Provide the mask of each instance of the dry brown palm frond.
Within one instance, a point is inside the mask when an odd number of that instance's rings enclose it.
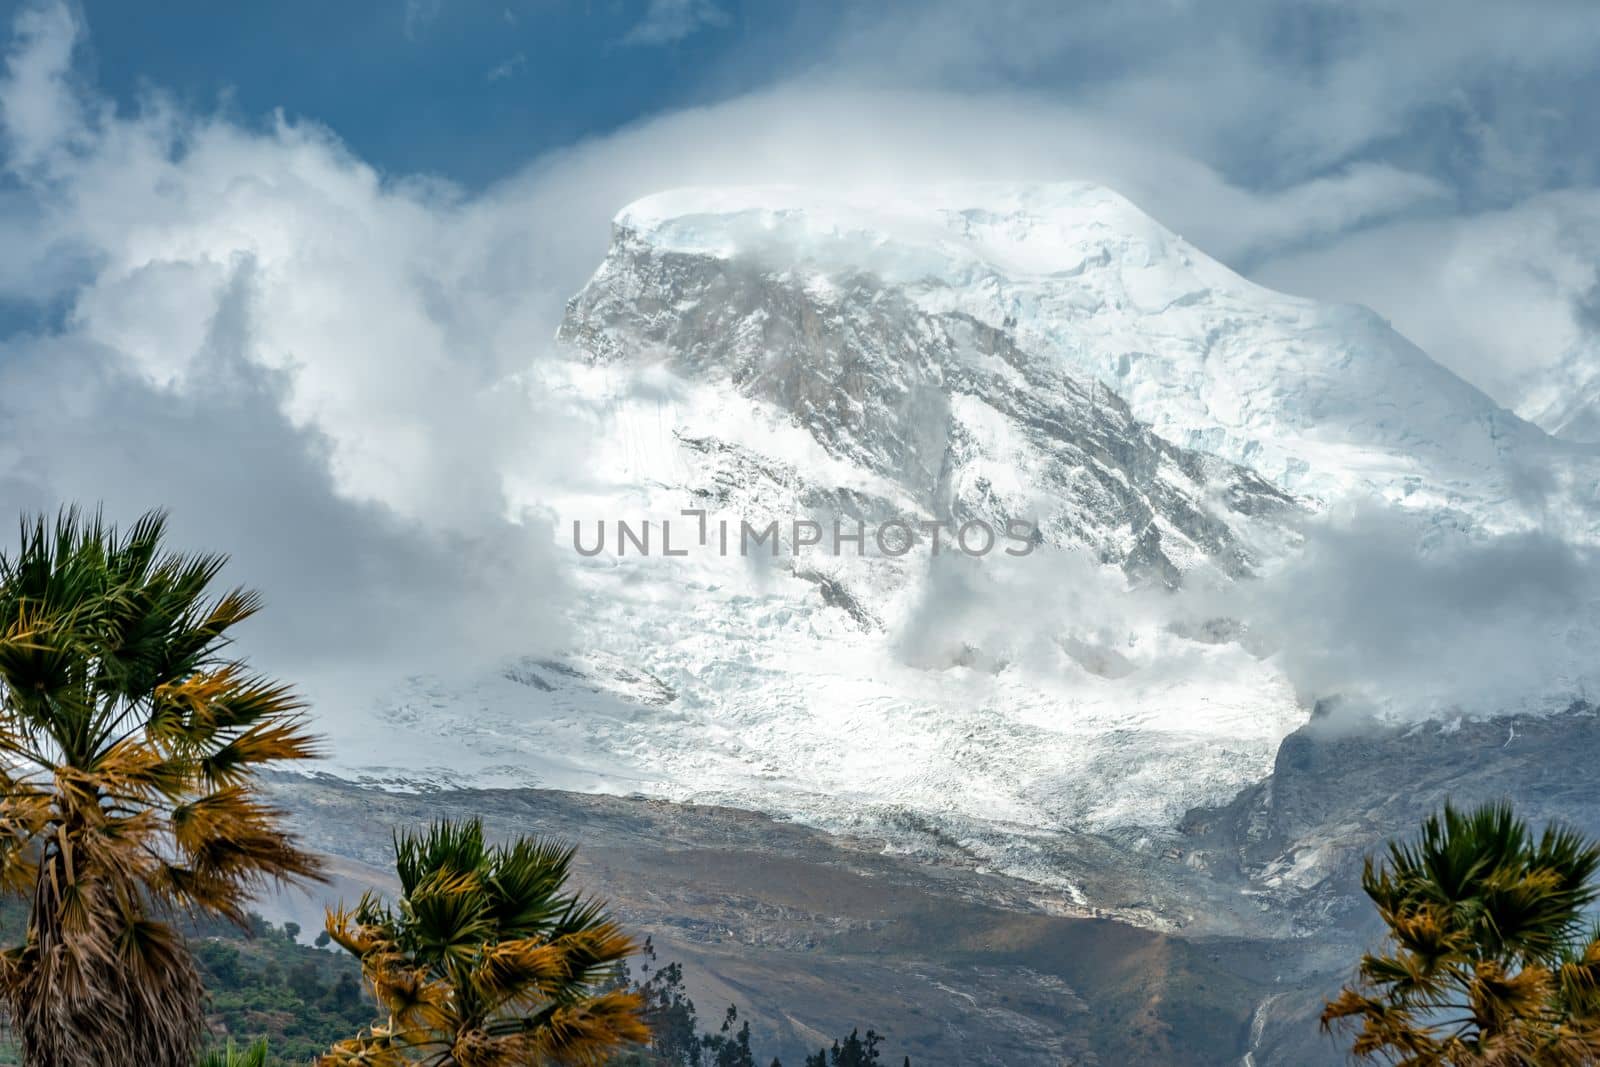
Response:
[[[551,1016],[548,1027],[532,1033],[533,1045],[540,1057],[584,1064],[602,1062],[621,1045],[647,1043],[651,1035],[641,1018],[641,1004],[635,994],[614,989],[573,1005],[560,1007]]]

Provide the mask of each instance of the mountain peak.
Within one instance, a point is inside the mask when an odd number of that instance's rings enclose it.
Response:
[[[1113,190],[1089,182],[1053,183],[971,183],[833,190],[785,186],[689,187],[650,195],[624,208],[614,219],[617,230],[638,236],[662,251],[744,258],[781,250],[788,265],[872,271],[888,282],[940,280],[959,285],[984,267],[1015,277],[1071,276],[1088,261],[1115,253],[1131,267],[1173,262],[1207,275],[1205,284],[1250,284],[1213,261],[1194,254],[1188,244]]]
[[[1323,304],[1259,287],[1200,251],[1113,191],[1087,182],[940,185],[823,190],[778,186],[679,189],[643,198],[617,214],[610,265],[621,258],[689,256],[792,279],[819,291],[868,276],[932,314],[959,313],[1006,335],[1019,349],[1084,382],[1098,381],[1124,398],[1135,417],[1175,444],[1250,466],[1288,492],[1329,500],[1357,491],[1426,508],[1454,505],[1461,484],[1478,485],[1491,501],[1509,496],[1508,451],[1545,448],[1546,437],[1433,360],[1366,308]]]

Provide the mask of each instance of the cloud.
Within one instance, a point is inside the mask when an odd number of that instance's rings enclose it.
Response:
[[[812,77],[825,70],[833,83],[902,91],[1012,94],[1053,104],[1148,148],[1153,172],[1121,189],[1237,269],[1319,298],[1360,300],[1392,319],[1437,358],[1508,404],[1527,410],[1528,371],[1551,366],[1571,344],[1569,256],[1596,258],[1592,226],[1566,233],[1558,221],[1576,214],[1559,198],[1587,199],[1600,175],[1600,114],[1569,105],[1600,88],[1600,7],[1571,0],[1513,3],[1496,0],[1279,4],[1261,0],[1094,5],[1012,0],[983,4],[938,1],[858,6],[830,36],[826,58],[807,61]],[[1214,216],[1186,209],[1172,189],[1198,166],[1244,196],[1196,196],[1221,212]],[[1470,263],[1503,254],[1528,260],[1527,267]],[[1510,248],[1519,219],[1534,223],[1517,249]],[[1162,173],[1163,156],[1192,164]],[[1426,250],[1438,250],[1451,261],[1438,270]]]
[[[7,196],[0,231],[27,233],[28,241],[0,246],[0,296],[48,312],[0,342],[0,481],[8,507],[53,510],[61,501],[100,502],[121,521],[155,505],[172,508],[174,537],[184,548],[229,550],[236,560],[227,577],[263,588],[273,607],[255,624],[248,647],[293,677],[353,678],[469,666],[557,646],[564,594],[549,518],[507,483],[568,459],[543,436],[565,428],[545,412],[528,369],[551,336],[546,321],[527,321],[520,266],[537,246],[533,233],[471,206],[438,182],[387,181],[348,154],[327,130],[278,118],[259,131],[183,111],[157,96],[123,117],[75,83],[70,64],[79,27],[57,7],[25,11],[0,90]]]
[[[1459,285],[1448,274],[1412,269],[1402,289],[1359,282],[1394,272],[1391,245],[1360,240],[1370,231],[1466,220],[1536,202],[1550,185],[1592,180],[1600,131],[1548,103],[1568,99],[1595,73],[1600,9],[1556,0],[1528,6],[1476,0],[1467,7],[1431,0],[1398,10],[1386,3],[1282,5],[1245,0],[1222,7],[1184,4],[1062,5],[1036,0],[1004,0],[994,6],[949,2],[872,5],[809,15],[828,24],[818,45],[774,66],[775,86],[700,109],[648,118],[616,134],[549,155],[505,185],[526,190],[603,154],[625,170],[577,197],[602,204],[557,224],[563,236],[583,225],[585,235],[542,243],[544,256],[583,262],[561,284],[573,286],[597,256],[597,226],[628,198],[685,181],[828,181],[1038,177],[1103,179],[1237,269],[1314,295],[1369,303],[1503,403],[1522,402],[1509,388],[1517,374],[1482,374],[1490,345],[1504,363],[1555,361],[1570,325],[1567,294],[1546,289],[1525,300],[1537,277],[1498,296],[1494,285]],[[12,50],[36,67],[13,79],[18,107],[33,117],[17,126],[55,130],[39,143],[62,147],[85,104],[49,84],[70,75],[58,55],[70,42],[71,16],[61,7],[31,8],[18,30],[33,46]],[[727,21],[724,11],[698,0],[655,0],[630,35],[645,44]],[[1511,344],[1493,332],[1477,343],[1427,326],[1457,319],[1461,306],[1506,322],[1530,322]],[[1348,242],[1348,252],[1323,271],[1280,269],[1284,259]]]
[[[63,5],[21,8],[13,26],[15,44],[6,55],[6,90],[0,98],[0,121],[7,134],[7,163],[14,169],[28,169],[43,163],[48,155],[72,148],[83,136],[80,101],[68,86],[72,60],[80,29],[71,11]]]
[[[329,477],[327,441],[292,425],[281,413],[283,378],[250,362],[256,295],[251,266],[242,261],[220,296],[194,378],[180,391],[166,391],[122,365],[115,352],[74,337],[0,347],[0,381],[9,400],[0,405],[6,452],[0,491],[10,508],[52,511],[64,499],[104,504],[109,516],[125,521],[156,504],[172,509],[174,540],[184,548],[223,549],[233,557],[226,578],[263,589],[270,607],[246,632],[245,647],[257,661],[286,670],[297,680],[316,679],[324,696],[330,680],[390,677],[398,663],[417,672],[483,663],[513,651],[549,646],[555,636],[543,618],[546,596],[559,600],[548,528],[540,522],[448,529],[406,519],[377,503],[353,500],[339,493]]]
[[[674,44],[687,38],[704,29],[726,26],[730,20],[726,12],[712,0],[651,0],[643,17],[622,37],[622,43],[627,45],[658,46]]]
[[[527,58],[525,53],[519,52],[491,69],[486,73],[486,79],[490,82],[496,82],[508,79],[527,67]]]
[[[1564,704],[1584,688],[1585,676],[1572,674],[1575,664],[1590,667],[1586,653],[1600,629],[1600,560],[1592,547],[1570,541],[1552,529],[1531,529],[1484,538],[1434,524],[1397,510],[1363,507],[1335,512],[1307,524],[1305,549],[1260,582],[1238,585],[1208,607],[1242,618],[1279,650],[1274,654],[1306,702],[1336,696],[1354,706],[1411,716],[1539,710]]]
[[[405,0],[403,23],[404,33],[408,39],[416,39],[440,16],[443,6],[443,0]]]
[[[1212,168],[1078,109],[1025,94],[869,91],[809,81],[652,119],[540,159],[524,173],[473,197],[438,182],[386,179],[346,151],[331,131],[278,116],[260,131],[183,110],[157,96],[123,117],[73,82],[69,60],[78,28],[60,7],[32,10],[20,23],[3,94],[8,165],[24,180],[24,194],[0,222],[30,234],[0,259],[1,296],[69,306],[68,333],[106,347],[158,388],[181,392],[196,373],[200,341],[237,259],[251,260],[257,289],[251,362],[283,376],[282,412],[296,428],[322,435],[336,491],[433,525],[472,525],[503,513],[500,476],[532,448],[517,390],[506,379],[537,362],[569,297],[603,256],[609,216],[637,196],[675,185],[781,181],[826,185],[980,179],[1094,179],[1119,189],[1200,244],[1232,258],[1258,256],[1447,198],[1436,182],[1385,165],[1360,164],[1266,195],[1231,184]]]
[[[1593,74],[1600,15],[1590,4],[1557,0],[1527,4],[1488,0],[1425,0],[1400,6],[1380,0],[1283,4],[1265,0],[1235,0],[1227,5],[1144,1],[1115,5],[1063,4],[1045,0],[1002,0],[980,5],[951,0],[876,4],[853,8],[832,36],[828,65],[874,85],[965,88],[1027,87],[1044,91],[1160,139],[1237,177],[1267,185],[1299,181],[1317,172],[1364,159],[1466,179],[1459,152],[1470,151],[1477,182],[1496,182],[1524,169],[1531,153],[1545,169],[1546,135],[1593,159],[1593,148],[1565,139],[1574,130],[1548,112],[1561,87]]]
[[[1526,417],[1537,417],[1555,401],[1563,379],[1555,372],[1564,357],[1600,346],[1595,321],[1583,312],[1598,280],[1596,250],[1600,248],[1600,191],[1570,190],[1536,195],[1506,209],[1422,219],[1400,218],[1311,247],[1263,258],[1254,274],[1273,287],[1380,308],[1409,337],[1444,364]]]

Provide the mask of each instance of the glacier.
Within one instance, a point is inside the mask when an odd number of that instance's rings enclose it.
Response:
[[[1029,520],[1038,527],[1038,549],[1023,558],[942,553],[804,552],[786,536],[777,554],[723,555],[691,538],[687,555],[570,554],[567,648],[469,676],[410,678],[376,700],[331,771],[391,787],[534,785],[746,807],[915,849],[932,840],[1000,869],[1071,888],[1075,875],[1036,841],[1053,834],[1106,833],[1146,847],[1196,806],[1221,804],[1270,772],[1279,741],[1307,720],[1318,697],[1296,683],[1273,633],[1227,612],[1236,594],[1291,568],[1316,518],[1357,506],[1400,516],[1421,554],[1438,544],[1540,530],[1589,547],[1600,529],[1600,451],[1548,436],[1447,371],[1366,309],[1323,305],[1251,284],[1103,187],[1074,183],[821,191],[779,187],[676,190],[641,199],[616,215],[609,254],[569,306],[558,337],[568,357],[529,372],[518,384],[585,428],[584,464],[558,484],[508,485],[514,506],[545,509],[565,543],[574,524],[672,522],[675,541],[695,529],[686,509],[716,521],[853,523]],[[1549,623],[1551,647],[1571,651],[1545,690],[1523,693],[1526,707],[1557,706],[1588,681],[1600,613],[1591,601]],[[1444,706],[1381,708],[1392,715],[1489,713],[1452,695]]]
[[[1508,459],[1519,453],[1569,457],[1573,454],[1439,364],[1364,307],[1326,305],[1264,289],[1211,259],[1110,190],[1087,184],[1050,184],[859,190],[849,195],[777,188],[679,190],[651,196],[624,209],[614,222],[618,242],[640,242],[662,253],[734,258],[826,278],[839,272],[873,274],[929,310],[959,310],[1006,332],[1024,349],[1047,355],[1082,381],[1102,381],[1162,438],[1245,464],[1292,492],[1327,498],[1363,488],[1414,505],[1447,502],[1465,493],[1491,503],[1505,492]]]

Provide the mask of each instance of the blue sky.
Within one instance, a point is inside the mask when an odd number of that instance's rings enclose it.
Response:
[[[712,101],[752,88],[789,63],[794,51],[813,47],[821,25],[777,3],[647,3],[610,0],[366,0],[230,5],[189,0],[154,6],[90,0],[80,10],[92,33],[83,68],[126,109],[136,107],[141,94],[156,86],[198,109],[224,108],[247,123],[278,108],[330,125],[359,156],[395,174],[431,172],[474,187],[507,176],[539,154],[661,111]]]
[[[1592,182],[1596,165],[1598,65],[1581,50],[1592,43],[1594,16],[1582,5],[1418,5],[1283,3],[1082,5],[1069,3],[824,0],[803,4],[725,0],[352,0],[348,3],[210,4],[189,0],[154,6],[89,0],[76,9],[88,28],[79,69],[120,106],[132,110],[152,88],[172,94],[189,107],[256,123],[276,109],[326,124],[360,157],[392,174],[432,173],[475,187],[506,177],[548,151],[677,109],[712,104],[799,78],[876,88],[945,89],[969,94],[1013,90],[1105,109],[1131,123],[1150,124],[1151,115],[1130,113],[1129,90],[1191,90],[1188,106],[1220,105],[1195,125],[1175,99],[1166,135],[1234,181],[1256,189],[1283,186],[1353,162],[1379,160],[1444,180],[1466,206],[1504,205],[1536,189]],[[1305,122],[1348,137],[1322,146]],[[1286,100],[1248,92],[1275,86],[1292,88]]]
[[[372,656],[389,656],[509,633],[526,652],[553,613],[528,604],[527,589],[559,597],[534,515],[508,515],[508,487],[561,477],[575,462],[561,414],[527,384],[548,357],[562,306],[602,258],[613,213],[637,196],[689,183],[897,184],[959,180],[1102,181],[1237,270],[1276,288],[1373,306],[1446,366],[1524,414],[1568,375],[1600,366],[1600,6],[1589,0],[1153,0],[1115,4],[1030,0],[765,0],[350,0],[248,4],[0,0],[0,495],[9,506],[52,507],[59,499],[102,500],[118,515],[171,504],[181,537],[233,547],[241,576],[315,610],[273,639],[299,663],[337,646],[346,671],[375,602],[394,620],[431,620],[415,632],[372,631]]]
[[[1600,9],[1585,0],[1495,1],[1157,0],[1114,5],[1038,0],[757,0],[360,0],[250,5],[62,0],[76,30],[69,82],[131,123],[157,109],[266,134],[282,114],[292,126],[318,129],[390,184],[436,179],[468,199],[609,153],[616,172],[591,181],[585,211],[569,204],[547,249],[555,287],[578,284],[608,215],[633,195],[685,181],[959,178],[1104,179],[1235,268],[1279,287],[1375,306],[1438,358],[1513,407],[1527,360],[1553,362],[1573,348],[1595,299],[1580,276],[1593,226],[1586,204],[1600,164]],[[0,329],[49,322],[68,297],[22,298],[0,284]],[[1501,248],[1502,242],[1541,228],[1559,236],[1542,248]],[[58,2],[11,0],[8,24]],[[1509,309],[1485,301],[1499,291],[1515,295]],[[688,131],[672,145],[656,140],[673,127]],[[1539,323],[1529,324],[1528,304],[1538,288]]]

